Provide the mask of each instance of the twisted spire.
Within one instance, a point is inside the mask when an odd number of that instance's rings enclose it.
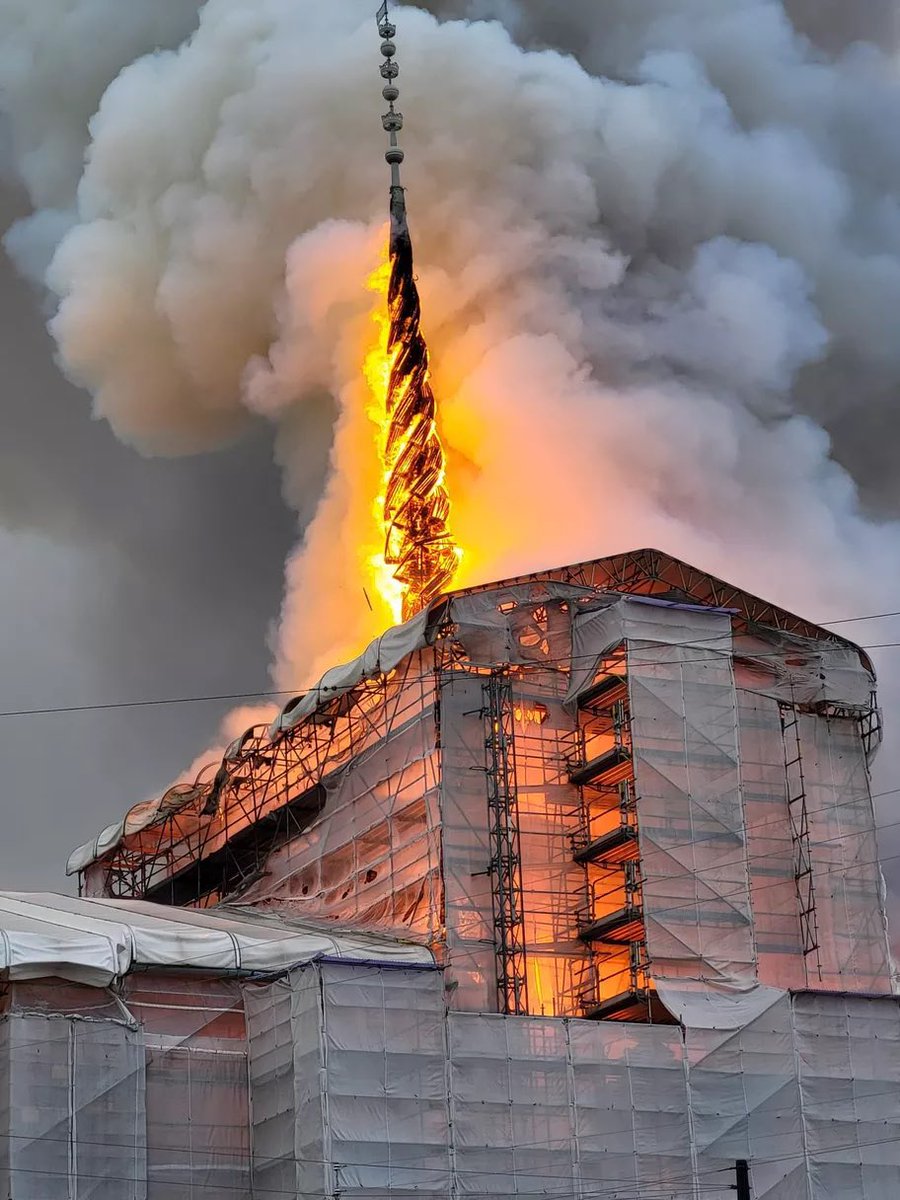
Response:
[[[381,120],[390,140],[385,158],[391,169],[390,210],[390,276],[388,300],[390,324],[387,348],[390,370],[385,402],[387,422],[383,453],[387,477],[384,505],[385,560],[403,589],[403,618],[408,619],[449,588],[461,555],[449,531],[450,500],[445,485],[445,456],[436,425],[436,400],[429,381],[429,353],[420,329],[421,307],[414,276],[412,243],[408,224],[405,195],[399,175],[404,156],[398,136],[403,127],[403,115],[397,111],[399,65],[394,61],[396,28],[389,20],[386,0],[377,16],[381,36],[383,95],[390,108]]]

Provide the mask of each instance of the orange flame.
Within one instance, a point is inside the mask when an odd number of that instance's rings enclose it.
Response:
[[[378,448],[382,470],[380,490],[372,511],[384,533],[384,549],[369,559],[374,585],[397,621],[409,619],[449,588],[463,555],[449,532],[450,503],[445,482],[445,455],[436,426],[427,351],[418,327],[418,295],[410,272],[406,277],[398,267],[397,254],[392,254],[370,277],[367,288],[388,301],[373,314],[379,337],[365,358],[364,371],[372,399],[367,413],[378,429]]]

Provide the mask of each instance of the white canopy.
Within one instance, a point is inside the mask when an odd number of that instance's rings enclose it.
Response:
[[[17,980],[59,977],[94,986],[105,986],[137,966],[182,967],[216,970],[275,971],[320,958],[430,966],[434,959],[426,947],[373,935],[347,932],[236,906],[207,911],[173,908],[142,901],[82,899],[50,893],[0,892],[0,977]]]

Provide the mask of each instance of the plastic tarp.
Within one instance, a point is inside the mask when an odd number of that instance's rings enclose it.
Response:
[[[254,1183],[257,1188],[307,1196],[373,1196],[416,1194],[449,1195],[450,1169],[443,988],[441,973],[369,967],[347,972],[324,965],[321,969],[302,969],[269,988],[247,988],[253,1121]]]
[[[627,601],[619,605],[627,656],[646,933],[653,978],[723,979],[740,986],[756,977],[738,747],[736,701],[731,659],[731,621],[728,613],[675,606],[654,606]]]
[[[438,798],[439,776],[433,684],[430,678],[422,687],[410,685],[405,698],[421,693],[405,721],[398,718],[390,732],[325,779],[325,803],[317,819],[300,835],[269,856],[265,876],[243,893],[242,900],[259,904],[290,902],[294,911],[359,927],[427,937],[437,936],[440,920],[440,840]]]
[[[764,633],[738,635],[735,639],[735,655],[741,660],[745,686],[757,694],[798,705],[834,704],[863,711],[870,706],[875,682],[873,674],[863,666],[858,648],[842,641],[817,641],[767,629]]]
[[[778,701],[740,686],[749,680],[739,666],[737,672],[742,785],[758,976],[761,983],[784,989],[807,987],[807,971],[799,915],[794,846],[788,807],[785,765],[785,747]]]
[[[0,1193],[7,1200],[148,1200],[145,1103],[145,1053],[140,1033],[112,1021],[94,1022],[11,1014],[0,1023],[0,1097]]]
[[[539,584],[499,587],[495,590],[454,598],[451,603],[449,615],[455,627],[455,635],[471,663],[489,665],[498,663],[527,664],[553,659],[557,664],[567,660],[571,651],[571,617],[564,605],[597,604],[597,593],[592,589],[551,581]],[[535,614],[539,610],[543,619],[536,619]]]
[[[869,711],[873,679],[852,647],[765,631],[742,635],[734,648],[728,612],[630,597],[575,615],[570,705],[591,681],[599,661],[614,645],[626,644],[645,918],[652,977],[655,982],[689,980],[744,990],[756,981],[780,987],[825,987],[837,990],[891,991],[890,963],[866,752],[859,721]],[[803,856],[812,864],[812,905],[807,930],[802,930],[797,875]]]
[[[665,1196],[669,1200],[723,1200],[732,1195],[734,1160],[749,1159],[755,1200],[896,1200],[900,1186],[900,1004],[897,999],[753,988],[744,993],[713,989],[702,995],[664,984],[666,998],[684,1025],[648,1025],[448,1012],[445,973],[433,968],[318,962],[270,981],[149,973],[131,977],[116,1000],[100,990],[65,984],[13,983],[0,1027],[0,1194],[12,1200],[204,1200],[209,1196],[273,1195],[381,1200],[388,1196],[481,1197]]]
[[[193,967],[211,970],[272,971],[320,957],[424,963],[433,961],[428,949],[363,933],[343,933],[302,921],[269,917],[234,907],[213,912],[176,909],[139,901],[86,900],[46,893],[5,893],[0,893],[0,973],[8,979],[60,977],[100,987],[126,975],[135,965]]]
[[[283,1122],[282,1144],[286,1174],[268,1173],[265,1186],[297,1189],[301,1194],[380,1198],[390,1195],[571,1197],[621,1189],[624,1196],[666,1184],[666,1196],[693,1200],[690,1133],[681,1032],[677,1027],[634,1026],[447,1012],[441,973],[337,966],[301,968],[289,981],[249,996],[254,1122],[270,1126],[253,1141],[272,1152],[274,1121]],[[291,1130],[301,1130],[306,1153],[288,1152]],[[283,991],[289,986],[299,999],[289,1005]],[[326,1176],[312,1175],[322,1159]]]
[[[760,1200],[809,1200],[800,1096],[793,1042],[790,995],[770,989],[760,989],[752,999],[756,1012],[745,1014],[749,1019],[731,1029],[732,1006],[725,997],[720,1004],[724,1021],[705,1019],[697,1026],[688,1025],[684,1036],[697,1173],[706,1181],[732,1174],[737,1158],[751,1162],[753,1193]],[[702,1018],[714,1017],[710,1005]],[[690,1021],[692,1006],[688,1005],[686,1017]]]
[[[255,1147],[264,1147],[267,1163],[280,1144],[285,1174],[266,1174],[266,1185],[304,1194],[367,1198],[395,1195],[560,1197],[664,1195],[668,1200],[725,1199],[733,1194],[735,1159],[749,1159],[756,1200],[895,1200],[900,1188],[900,1006],[894,997],[868,998],[754,988],[741,995],[722,990],[703,997],[671,993],[686,1026],[508,1017],[445,1010],[442,973],[337,964],[305,967],[269,989],[248,988]]]
[[[325,1086],[320,977],[316,971],[300,969],[289,978],[266,985],[246,986],[245,997],[249,1043],[249,1073],[252,1121],[252,1183],[258,1194],[311,1197],[331,1194],[331,1174],[326,1165]]]
[[[865,753],[857,722],[851,718],[800,715],[799,735],[809,827],[808,842],[813,874],[816,950],[806,956],[809,986],[839,990],[890,991],[891,970],[874,815]]]
[[[806,994],[793,997],[794,1035],[804,1139],[808,1160],[811,1191],[814,1200],[887,1200],[900,1194],[900,1008],[896,1001],[861,997]]]
[[[411,653],[427,645],[426,631],[431,612],[429,608],[402,625],[390,629],[371,643],[363,653],[349,663],[332,668],[306,693],[291,700],[271,726],[268,734],[274,738],[290,731],[300,724],[322,704],[347,692],[364,680],[388,674]],[[127,836],[142,832],[161,818],[168,793],[161,797],[142,802],[132,807],[123,819],[104,828],[97,837],[73,850],[67,861],[66,873],[70,875],[78,873],[113,849]],[[193,797],[189,791],[183,799],[186,804]]]
[[[140,1023],[146,1062],[144,1074],[148,1200],[199,1200],[208,1195],[249,1196],[250,1162],[250,1135],[247,1040],[241,991],[237,979],[197,979],[187,975],[146,977],[143,973],[131,979],[125,993],[127,1007]],[[76,1137],[86,1137],[82,1127],[76,1130]]]
[[[0,1191],[9,1200],[198,1200],[211,1194],[249,1197],[250,1147],[248,1053],[241,992],[237,980],[143,972],[119,986],[117,993],[59,981],[10,983],[7,990],[6,1011],[0,1023]]]
[[[309,691],[290,700],[267,731],[273,740],[296,729],[322,705],[345,694],[363,682],[389,675],[407,658],[430,644],[431,628],[441,607],[447,608],[447,618],[456,624],[460,640],[474,659],[492,654],[506,662],[530,662],[541,656],[533,653],[528,608],[544,600],[587,600],[596,594],[590,589],[549,581],[545,583],[509,587],[495,592],[439,600],[410,620],[385,632],[352,661],[330,669]],[[84,870],[119,845],[123,839],[147,830],[172,808],[172,789],[162,796],[134,805],[123,819],[104,828],[97,837],[73,850],[66,863],[68,876]],[[185,806],[195,798],[192,789],[187,788],[174,799]],[[559,628],[568,637],[568,617],[559,619]],[[244,739],[239,737],[229,749],[225,759]],[[499,611],[502,603],[508,612]]]
[[[270,735],[275,737],[294,728],[316,710],[320,705],[350,690],[363,680],[387,674],[411,653],[427,645],[426,632],[432,609],[424,610],[403,624],[390,629],[371,643],[362,654],[350,662],[331,669],[305,694],[290,703],[271,726]]]

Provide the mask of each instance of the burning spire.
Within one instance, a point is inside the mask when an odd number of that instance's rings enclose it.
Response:
[[[420,328],[420,302],[413,271],[413,253],[400,170],[404,155],[397,137],[403,126],[403,115],[394,108],[400,92],[395,83],[400,69],[394,60],[396,27],[389,20],[387,0],[376,15],[385,61],[380,68],[385,84],[382,93],[390,108],[381,120],[390,142],[385,158],[391,170],[387,358],[388,367],[382,452],[385,471],[383,518],[385,537],[384,562],[403,592],[402,617],[407,620],[450,586],[462,555],[449,532],[450,501],[445,485],[445,456],[436,425],[436,400],[429,381],[429,353]]]

